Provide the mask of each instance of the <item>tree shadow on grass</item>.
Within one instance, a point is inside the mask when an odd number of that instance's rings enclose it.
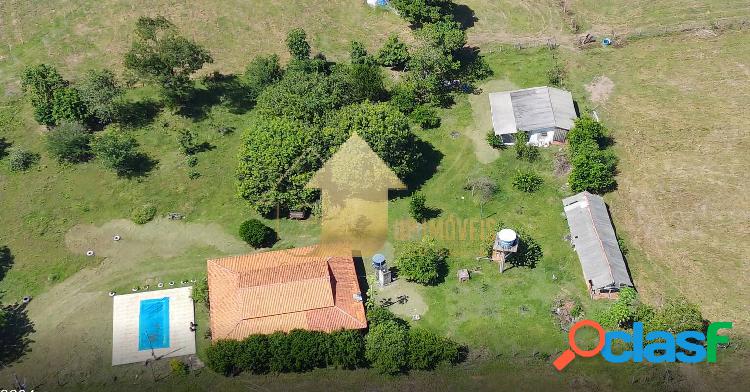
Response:
[[[0,328],[0,368],[4,367],[18,360],[26,353],[30,351],[29,344],[33,342],[29,336],[35,331],[33,322],[29,319],[25,305],[14,304],[0,307],[0,313],[4,313],[4,322],[2,328]]]
[[[140,153],[130,161],[126,169],[118,172],[118,176],[131,179],[145,177],[158,165],[159,161],[150,157],[144,153]]]
[[[119,108],[119,122],[125,126],[136,128],[145,126],[152,123],[162,107],[160,103],[154,100],[147,99],[140,101],[122,103]]]
[[[255,102],[255,97],[250,88],[243,83],[237,75],[227,75],[216,72],[205,78],[203,82],[206,88],[194,88],[188,101],[179,109],[179,114],[184,116],[189,117],[195,121],[199,121],[207,118],[210,110],[213,106],[221,104],[228,108],[229,112],[235,114],[243,114],[252,108]]]
[[[455,4],[451,9],[453,20],[460,24],[462,29],[465,30],[473,27],[478,20],[475,13],[473,9],[466,5],[462,4]]]
[[[420,158],[417,162],[415,169],[410,176],[404,179],[404,183],[408,189],[400,190],[396,190],[392,191],[392,195],[396,197],[406,197],[410,196],[435,174],[445,154],[435,149],[430,143],[415,137],[414,144],[414,149],[421,154]]]
[[[11,268],[14,262],[14,257],[10,250],[7,246],[0,246],[0,281],[2,281],[10,268]]]
[[[5,138],[1,137],[0,138],[0,159],[4,158],[7,154],[9,147],[11,147],[12,143],[8,142]]]

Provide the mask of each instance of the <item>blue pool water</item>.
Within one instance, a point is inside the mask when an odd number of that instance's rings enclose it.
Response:
[[[141,300],[140,305],[139,332],[139,350],[146,350],[164,348],[168,348],[170,344],[169,339],[169,297],[163,297],[165,298]]]

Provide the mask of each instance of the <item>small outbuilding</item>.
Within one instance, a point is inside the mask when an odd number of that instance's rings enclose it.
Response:
[[[537,146],[547,146],[555,142],[563,143],[567,133],[572,127],[577,116],[574,103],[570,92],[557,88],[544,86],[511,91],[490,93],[489,95],[494,133],[500,136],[504,144],[515,144],[515,133],[521,131],[529,133],[528,143]]]
[[[468,270],[466,269],[460,269],[459,271],[458,269],[457,275],[459,282],[465,282],[469,280],[470,279],[470,275]]]
[[[605,202],[601,197],[585,191],[563,200],[564,210],[571,233],[571,242],[579,258],[590,295],[595,299],[604,298],[617,298],[620,289],[624,287],[633,287],[624,258],[620,249],[614,229]]]

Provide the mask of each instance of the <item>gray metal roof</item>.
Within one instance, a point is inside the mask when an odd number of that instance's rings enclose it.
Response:
[[[497,135],[515,133],[519,130],[531,132],[542,130],[551,130],[557,128],[568,130],[572,128],[573,122],[577,117],[571,93],[560,89],[545,86],[512,91],[491,93],[489,95],[494,130]]]
[[[571,233],[572,241],[581,263],[585,279],[592,282],[592,289],[601,289],[611,287],[633,286],[632,282],[628,273],[625,261],[619,247],[615,233],[606,205],[601,197],[587,192],[582,192],[563,200],[564,209]]]

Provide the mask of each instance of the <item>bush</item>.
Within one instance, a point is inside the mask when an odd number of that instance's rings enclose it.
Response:
[[[563,65],[556,62],[547,72],[548,82],[549,85],[557,87],[561,87],[563,85],[566,75],[566,71]]]
[[[411,113],[416,107],[416,94],[414,84],[402,82],[396,85],[395,85],[391,92],[391,98],[389,102],[392,106],[396,108],[401,112],[405,114]]]
[[[280,64],[278,55],[273,54],[265,57],[257,57],[251,61],[244,74],[246,83],[251,91],[254,100],[268,86],[280,80],[283,75],[283,71]]]
[[[202,276],[204,277],[197,279],[195,283],[192,288],[192,298],[194,302],[200,303],[209,308],[210,303],[209,298],[209,289],[206,276]]]
[[[399,274],[409,281],[413,281],[425,285],[435,284],[444,272],[445,268],[445,262],[448,255],[448,250],[444,248],[439,247],[434,240],[428,237],[424,237],[421,241],[409,241],[400,243],[397,248],[396,264],[399,269]]]
[[[105,125],[112,122],[118,117],[119,113],[118,103],[123,94],[123,90],[118,83],[114,75],[111,71],[105,69],[103,70],[91,70],[87,71],[83,79],[76,86],[84,103],[95,120],[101,125]]]
[[[427,220],[427,216],[429,212],[429,209],[426,205],[426,197],[423,193],[419,192],[413,195],[410,200],[409,205],[409,211],[412,218],[419,222],[423,222]]]
[[[327,366],[327,336],[324,332],[303,330],[293,330],[285,336],[288,342],[291,371],[298,372],[303,372],[312,370],[316,368],[323,368]]]
[[[307,38],[306,33],[303,29],[299,28],[292,29],[287,35],[286,43],[290,53],[293,59],[300,60],[308,59],[310,55],[310,46],[306,39]]]
[[[352,64],[374,64],[375,62],[372,56],[368,55],[366,48],[362,42],[356,41],[352,41],[350,45],[350,60]]]
[[[88,121],[89,111],[78,90],[72,87],[63,87],[54,91],[53,96],[53,108],[52,113],[56,123],[69,122],[75,122],[82,123]]]
[[[240,342],[233,340],[219,340],[206,349],[206,365],[212,370],[217,373],[222,374],[227,376],[236,374],[239,370],[236,364],[241,352],[242,347]]]
[[[367,359],[376,370],[380,373],[394,375],[399,373],[406,369],[408,362],[408,332],[406,327],[393,321],[387,321],[371,327],[365,339],[365,355]]]
[[[685,298],[680,297],[668,299],[664,305],[647,320],[645,327],[647,331],[662,330],[669,331],[670,333],[677,334],[684,331],[694,330],[703,331],[704,327],[704,319],[697,305],[691,303]]]
[[[193,180],[197,179],[201,177],[201,173],[195,170],[192,170],[188,172],[188,178],[192,180]]]
[[[486,136],[486,140],[491,147],[497,149],[501,149],[505,147],[505,145],[503,142],[502,137],[496,134],[495,134],[494,130],[490,130],[487,134]]]
[[[186,155],[191,155],[195,154],[198,150],[198,144],[196,141],[196,136],[194,132],[188,129],[181,129],[178,134],[178,141],[181,151]]]
[[[149,222],[155,217],[157,209],[155,205],[150,203],[147,203],[133,210],[131,214],[131,219],[134,223],[139,224],[144,224]]]
[[[425,370],[431,370],[441,363],[449,363],[453,364],[458,362],[460,358],[460,346],[449,339],[440,336],[428,330],[420,328],[412,328],[409,332],[409,365],[412,369]]]
[[[237,354],[237,362],[236,366],[241,370],[250,372],[254,374],[265,374],[270,370],[269,363],[270,358],[268,337],[265,335],[251,335],[242,341]]]
[[[532,171],[525,171],[517,170],[513,178],[513,187],[519,190],[524,192],[531,193],[536,192],[540,188],[544,181],[542,177]]]
[[[421,128],[426,129],[430,129],[439,127],[441,122],[440,118],[439,118],[435,109],[429,106],[425,105],[419,105],[414,108],[414,110],[410,113],[409,117],[412,122],[418,124]]]
[[[366,316],[369,323],[370,327],[383,323],[390,321],[397,321],[399,320],[389,309],[382,306],[375,306],[368,310]]]
[[[517,158],[531,162],[535,161],[539,155],[538,147],[527,144],[528,142],[528,133],[521,131],[519,131],[514,134],[515,138],[515,149]]]
[[[617,158],[611,151],[601,150],[589,150],[575,155],[571,161],[572,169],[569,178],[570,187],[575,192],[587,191],[595,193],[603,193],[614,189],[617,184],[614,177],[616,173]]]
[[[30,100],[34,109],[34,116],[37,122],[41,124],[50,125],[54,124],[55,120],[53,114],[53,98],[54,92],[67,86],[68,82],[64,80],[55,67],[44,64],[26,67],[22,73],[21,82],[22,88],[25,94]]]
[[[267,336],[268,343],[269,367],[270,371],[279,373],[288,372],[292,370],[294,366],[293,362],[295,358],[292,358],[288,340],[283,332],[277,332]]]
[[[184,376],[189,374],[189,365],[180,360],[176,359],[172,359],[169,363],[172,374],[178,376]]]
[[[113,169],[121,176],[127,176],[135,173],[142,168],[142,163],[149,158],[137,150],[139,144],[133,137],[122,132],[118,129],[110,129],[97,133],[91,142],[91,147],[92,151],[97,158],[101,160],[106,167]]]
[[[74,123],[63,123],[47,133],[46,139],[48,151],[60,162],[76,163],[85,161],[91,158],[90,144],[93,135],[85,129],[82,125]]]
[[[391,34],[386,41],[377,54],[377,61],[383,66],[402,69],[409,60],[409,55],[407,45],[400,41],[397,34]]]
[[[328,353],[328,358],[329,364],[337,368],[346,369],[354,369],[364,366],[365,348],[364,337],[359,331],[351,330],[343,330],[329,334]]]
[[[265,225],[260,221],[256,219],[250,219],[243,222],[240,227],[239,232],[240,238],[255,248],[265,247],[269,247],[273,245],[277,239],[277,235],[275,231],[269,227]]]
[[[186,158],[186,163],[188,167],[193,167],[197,166],[198,162],[198,158],[196,156],[192,155]]]
[[[39,155],[35,153],[25,150],[21,148],[12,148],[8,156],[8,164],[11,171],[17,172],[26,171],[39,160]]]

